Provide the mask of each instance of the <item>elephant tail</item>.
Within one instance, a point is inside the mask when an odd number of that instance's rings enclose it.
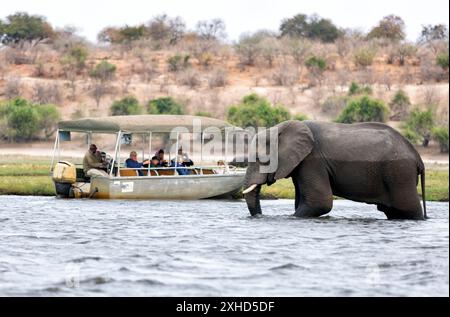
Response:
[[[426,203],[425,190],[425,168],[423,167],[420,169],[421,183],[422,199],[423,203],[424,219],[427,219]]]

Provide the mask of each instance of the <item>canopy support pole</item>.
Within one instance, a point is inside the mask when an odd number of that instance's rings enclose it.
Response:
[[[117,138],[115,146],[115,151],[111,167],[110,174],[110,178],[113,175],[114,167],[117,160],[117,152],[119,147],[119,143],[121,138],[121,132],[120,130],[117,134]],[[121,167],[119,166],[118,166],[119,168]]]
[[[53,172],[54,168],[54,161],[56,153],[57,146],[58,148],[59,146],[59,128],[56,132],[56,137],[53,149],[53,153],[51,162],[50,171],[51,172]]]

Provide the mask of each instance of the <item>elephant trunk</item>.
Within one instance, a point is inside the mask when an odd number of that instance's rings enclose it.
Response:
[[[253,217],[259,214],[262,214],[260,203],[260,195],[261,185],[257,185],[255,189],[245,195],[245,199],[250,213]]]

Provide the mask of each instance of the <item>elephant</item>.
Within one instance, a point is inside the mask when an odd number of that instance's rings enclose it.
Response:
[[[268,173],[260,169],[268,164],[256,155],[248,164],[244,184],[244,195],[250,214],[254,216],[262,214],[260,203],[260,191],[263,184],[271,185],[282,178],[291,178],[295,189],[295,217],[319,217],[330,212],[333,206],[333,195],[359,202],[376,205],[378,210],[384,213],[388,219],[405,219],[422,220],[426,219],[425,187],[425,168],[422,159],[412,144],[393,128],[381,123],[370,122],[347,124],[325,122],[289,120],[281,123],[268,131],[278,136],[278,163],[276,168]],[[264,142],[268,147],[269,140],[263,140],[261,131],[253,137],[252,144]],[[419,174],[421,176],[423,211],[417,188]]]

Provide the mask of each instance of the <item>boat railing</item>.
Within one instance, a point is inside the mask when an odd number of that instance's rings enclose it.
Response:
[[[180,170],[189,171],[191,172],[187,175],[232,175],[238,173],[238,167],[230,165],[224,166],[214,166],[193,166],[187,167],[183,166],[173,167],[161,167],[139,168],[133,168],[121,167],[119,170],[119,175],[122,177],[129,177],[135,175],[123,175],[122,171],[134,171],[138,176],[138,171],[142,172],[144,177],[147,176],[171,176],[164,172],[170,171],[174,171],[172,175],[175,175],[175,172]],[[184,174],[180,176],[185,176]]]

